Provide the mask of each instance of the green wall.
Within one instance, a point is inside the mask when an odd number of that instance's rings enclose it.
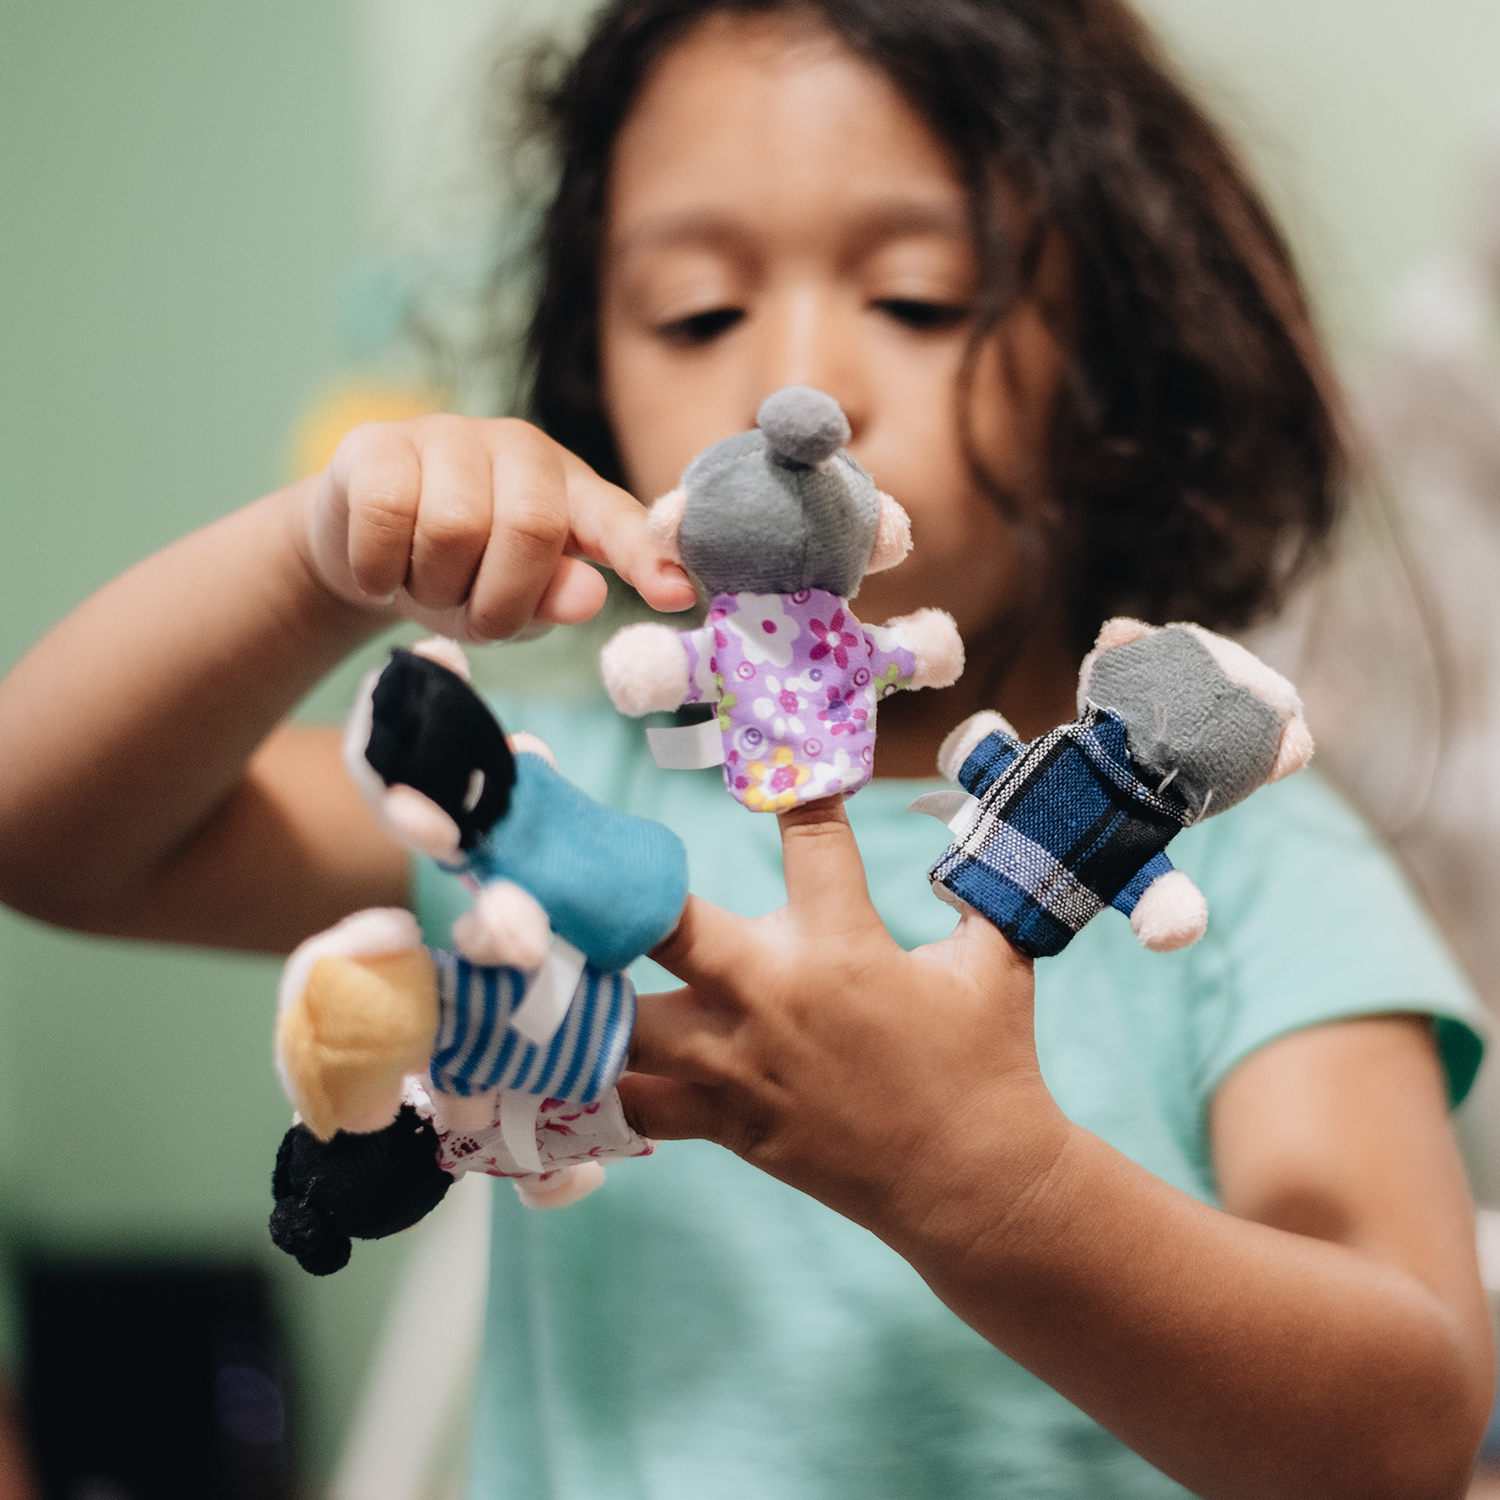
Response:
[[[1488,0],[1137,0],[1197,82],[1200,94],[1233,129],[1283,217],[1318,299],[1326,328],[1347,359],[1358,360],[1371,353],[1388,330],[1393,303],[1416,268],[1447,253],[1473,232],[1479,172],[1487,151],[1500,151],[1500,2]]]
[[[309,398],[345,365],[337,312],[345,276],[364,251],[355,11],[318,0],[70,0],[0,8],[0,669],[85,594],[140,556],[283,481],[288,434]],[[3,1085],[0,1192],[6,1243],[66,1253],[195,1254],[263,1260],[281,1279],[307,1416],[301,1447],[313,1473],[327,1472],[402,1245],[363,1246],[345,1274],[316,1283],[268,1245],[269,1171],[288,1117],[268,1057],[276,965],[263,961],[78,939],[0,914],[0,1063]]]

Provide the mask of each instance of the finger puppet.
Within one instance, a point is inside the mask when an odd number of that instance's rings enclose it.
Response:
[[[469,1129],[438,1128],[439,1111],[416,1078],[408,1080],[406,1100],[389,1126],[366,1133],[339,1131],[326,1143],[299,1121],[282,1139],[273,1176],[272,1241],[315,1276],[342,1270],[350,1258],[353,1238],[377,1239],[413,1226],[435,1208],[456,1180],[470,1170],[510,1179],[526,1207],[559,1208],[577,1201],[602,1184],[604,1161],[652,1154],[653,1144],[629,1129],[616,1093],[591,1106],[547,1099],[537,1117],[536,1144],[543,1170],[534,1174],[517,1163],[500,1137],[499,1121]]]
[[[548,747],[527,734],[510,738],[467,681],[467,662],[455,642],[433,641],[399,652],[364,684],[345,739],[346,762],[379,818],[400,841],[463,877],[475,896],[474,908],[453,925],[454,952],[425,948],[412,915],[395,909],[361,912],[303,944],[289,960],[281,982],[276,1053],[284,1088],[300,1114],[278,1157],[273,1237],[311,1268],[348,1259],[348,1236],[373,1237],[414,1223],[438,1201],[455,1172],[477,1169],[514,1179],[528,1205],[552,1207],[576,1200],[602,1181],[601,1160],[648,1153],[651,1145],[627,1126],[614,1091],[634,1024],[635,991],[623,968],[674,930],[688,893],[685,850],[664,826],[598,805],[559,775]]]
[[[674,769],[722,764],[728,790],[752,811],[777,812],[818,797],[859,790],[872,775],[877,704],[897,689],[948,686],[962,673],[963,646],[951,616],[928,608],[875,627],[862,624],[849,607],[865,574],[897,566],[911,550],[910,520],[843,448],[852,431],[836,400],[809,387],[789,387],[768,397],[759,409],[757,429],[720,441],[692,460],[677,488],[654,503],[649,524],[660,545],[695,575],[710,596],[707,621],[701,628],[682,633],[655,622],[628,626],[613,636],[600,657],[603,682],[616,708],[632,717],[698,703],[714,705],[716,715],[706,726],[648,731],[658,763]]]
[[[457,955],[423,947],[415,918],[399,908],[359,912],[301,945],[287,962],[281,985],[276,1057],[284,1086],[299,1115],[277,1152],[271,1238],[313,1274],[328,1274],[348,1263],[351,1238],[379,1238],[420,1221],[467,1170],[510,1179],[529,1208],[556,1208],[575,1202],[602,1183],[604,1161],[649,1154],[653,1145],[627,1125],[614,1085],[625,1062],[636,1002],[633,987],[624,973],[602,974],[587,965],[561,1027],[543,1047],[519,1033],[514,1019],[533,976],[512,968],[472,965]]]
[[[1025,745],[997,712],[977,713],[948,735],[939,753],[939,769],[965,791],[927,794],[912,806],[948,821],[957,838],[929,871],[935,893],[955,906],[969,905],[993,922],[1020,951],[1035,958],[1057,954],[1096,913],[1110,905],[1125,914],[1143,947],[1164,952],[1189,946],[1207,929],[1207,903],[1187,875],[1173,867],[1164,850],[1176,832],[1237,804],[1262,786],[1305,766],[1314,747],[1293,685],[1235,642],[1189,623],[1156,628],[1122,617],[1107,622],[1080,669],[1077,719]]]
[[[470,684],[467,660],[456,642],[434,638],[409,651],[397,649],[384,669],[366,678],[343,740],[346,766],[378,817],[397,840],[463,878],[475,896],[475,909],[454,926],[455,946],[473,962],[536,968],[559,938],[600,970],[622,970],[674,930],[687,896],[687,857],[680,840],[660,823],[607,808],[564,779],[549,748],[529,733],[507,738],[493,712]]]

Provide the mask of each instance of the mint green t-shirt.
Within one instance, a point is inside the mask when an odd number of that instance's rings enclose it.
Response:
[[[487,1327],[477,1388],[472,1500],[972,1500],[1182,1496],[1185,1492],[965,1325],[876,1237],[710,1143],[667,1142],[652,1157],[611,1165],[604,1188],[562,1212],[531,1212],[497,1184]],[[1177,837],[1170,854],[1207,895],[1211,916],[1206,938],[1178,955],[1145,953],[1119,913],[1104,911],[1059,956],[1037,963],[1036,1032],[1043,1075],[1065,1113],[1171,1184],[1209,1204],[1217,1201],[1204,1121],[1218,1082],[1253,1049],[1290,1030],[1340,1018],[1396,1011],[1430,1012],[1455,1102],[1468,1090],[1482,1051],[1479,1008],[1393,864],[1324,784],[1306,772]],[[719,772],[659,772],[639,726],[600,704],[502,703],[506,728],[531,730],[553,745],[562,772],[600,800],[668,824],[687,844],[693,891],[718,905],[755,916],[784,902],[777,820],[748,812],[726,793]],[[950,837],[940,822],[904,810],[931,782],[877,780],[847,803],[877,908],[896,939],[910,948],[950,932],[954,913],[931,895],[924,873]],[[421,865],[415,899],[429,942],[446,945],[448,924],[468,899],[455,881]],[[642,991],[676,984],[647,960],[633,972]]]

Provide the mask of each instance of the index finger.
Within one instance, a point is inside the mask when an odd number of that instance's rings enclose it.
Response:
[[[581,459],[564,449],[563,459],[572,534],[579,554],[611,568],[635,588],[652,607],[668,613],[690,608],[697,597],[683,567],[665,556],[647,528],[647,509],[621,488],[601,478]]]
[[[862,858],[844,809],[841,795],[800,804],[779,815],[788,910],[800,921],[806,921],[825,931],[844,931],[867,925],[883,928],[869,895]]]
[[[690,894],[678,923],[671,934],[647,955],[678,979],[709,994],[719,994],[751,981],[766,957],[748,921]]]

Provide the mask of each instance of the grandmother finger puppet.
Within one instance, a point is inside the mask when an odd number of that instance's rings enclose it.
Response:
[[[475,908],[453,925],[454,952],[426,948],[412,914],[391,908],[361,912],[301,945],[282,972],[276,1040],[277,1069],[300,1118],[283,1141],[274,1176],[273,1239],[318,1275],[339,1269],[348,1259],[350,1236],[374,1238],[414,1224],[467,1169],[512,1178],[528,1207],[561,1207],[599,1186],[603,1160],[647,1154],[653,1147],[625,1122],[614,1085],[625,1064],[635,1013],[635,991],[623,968],[674,930],[687,895],[686,857],[680,841],[661,825],[603,807],[561,777],[546,746],[529,735],[507,737],[467,680],[467,664],[454,642],[431,642],[400,652],[364,685],[344,743],[349,768],[384,824],[405,844],[461,875],[475,893]]]
[[[1059,953],[1088,920],[1108,905],[1124,913],[1144,948],[1166,952],[1189,946],[1207,930],[1207,903],[1187,875],[1173,867],[1164,850],[1174,835],[1306,765],[1314,749],[1293,684],[1231,640],[1189,623],[1157,628],[1122,617],[1106,623],[1080,670],[1077,719],[1025,745],[997,712],[976,713],[948,736],[939,753],[939,770],[965,790],[927,794],[912,806],[948,821],[956,840],[929,871],[935,893],[955,906],[969,905],[993,922],[1020,951],[1034,958]]]
[[[602,680],[616,708],[633,717],[695,703],[715,705],[715,719],[696,728],[647,731],[659,764],[680,770],[721,764],[728,790],[752,811],[779,812],[804,801],[861,788],[872,775],[877,704],[897,689],[950,686],[963,671],[963,646],[952,617],[938,609],[922,609],[878,627],[863,625],[849,607],[865,574],[897,566],[911,549],[907,514],[843,448],[851,430],[836,400],[809,387],[789,387],[767,398],[758,411],[758,428],[717,443],[691,461],[677,488],[654,503],[649,526],[660,544],[695,575],[711,596],[706,624],[686,633],[653,622],[624,627],[601,653]]]

